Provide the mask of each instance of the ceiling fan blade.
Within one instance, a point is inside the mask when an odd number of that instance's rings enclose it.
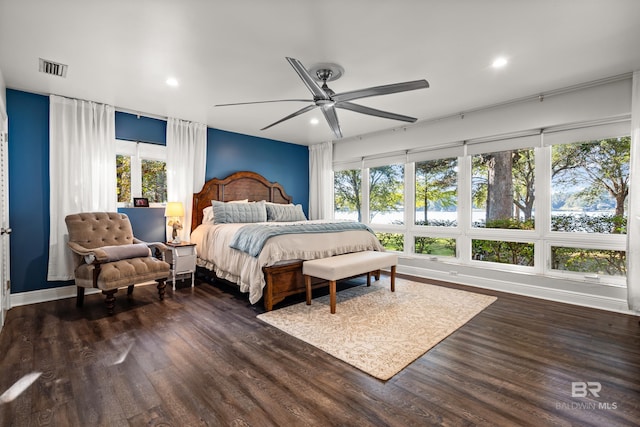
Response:
[[[420,89],[425,89],[429,87],[429,85],[427,81],[423,79],[414,81],[392,84],[373,87],[336,94],[331,97],[336,102],[340,102],[349,101],[362,98],[389,94]]]
[[[321,109],[332,131],[337,139],[342,139],[342,134],[338,120],[334,105],[324,105]]]
[[[413,123],[417,121],[417,119],[413,117],[398,114],[384,111],[372,108],[349,102],[340,102],[335,104],[335,108],[340,108],[364,114],[370,115],[378,117],[391,119]]]
[[[280,100],[260,101],[259,101],[236,103],[218,104],[214,107],[229,106],[243,105],[254,104],[266,103],[283,102],[314,102],[314,100],[304,99],[284,99]]]
[[[303,65],[300,61],[294,58],[286,57],[287,60],[295,70],[303,81],[312,94],[313,94],[314,98],[328,100],[329,96],[325,92],[318,84]]]
[[[261,129],[261,130],[265,130],[271,127],[290,119],[305,113],[318,107],[314,104],[315,105],[310,105],[303,108],[277,121]]]

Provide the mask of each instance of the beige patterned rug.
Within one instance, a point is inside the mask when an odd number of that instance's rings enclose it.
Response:
[[[280,329],[340,359],[381,380],[387,380],[467,322],[496,300],[495,297],[400,279],[396,279],[396,292],[390,292],[388,276],[383,276],[381,280],[373,283],[371,287],[358,286],[337,292],[337,307],[335,315],[330,314],[328,295],[314,298],[310,307],[304,302],[258,315],[259,319]]]

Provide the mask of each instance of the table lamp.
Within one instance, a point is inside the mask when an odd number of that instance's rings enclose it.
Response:
[[[184,208],[182,202],[167,202],[165,210],[165,217],[169,218],[167,225],[173,229],[172,234],[172,243],[180,243],[180,239],[178,236],[178,230],[181,230],[183,228],[181,223],[180,218],[184,216]]]

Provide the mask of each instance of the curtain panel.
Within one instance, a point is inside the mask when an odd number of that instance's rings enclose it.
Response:
[[[631,175],[630,177],[631,189],[629,197],[627,237],[627,282],[628,304],[630,309],[640,313],[640,189],[632,187],[640,184],[640,71],[633,72],[632,91],[631,137],[630,167]]]
[[[113,106],[50,95],[50,227],[48,268],[47,281],[73,280],[73,261],[67,243],[69,239],[64,218],[69,214],[83,212],[116,210],[116,185],[115,112]]]
[[[183,228],[178,233],[181,240],[188,242],[191,230],[192,206],[193,194],[201,190],[205,181],[207,133],[206,125],[181,120],[170,117],[167,122],[167,202],[182,202],[185,214],[182,223]],[[172,231],[167,227],[167,239]]]
[[[309,200],[309,219],[331,219],[333,216],[333,186],[332,153],[333,143],[329,141],[324,143],[309,146],[309,169],[310,177]]]

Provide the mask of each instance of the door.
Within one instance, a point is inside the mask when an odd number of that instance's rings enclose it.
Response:
[[[8,177],[8,133],[7,118],[3,111],[0,111],[0,330],[4,324],[6,312],[10,307],[10,239],[11,230],[9,224],[9,200]]]

